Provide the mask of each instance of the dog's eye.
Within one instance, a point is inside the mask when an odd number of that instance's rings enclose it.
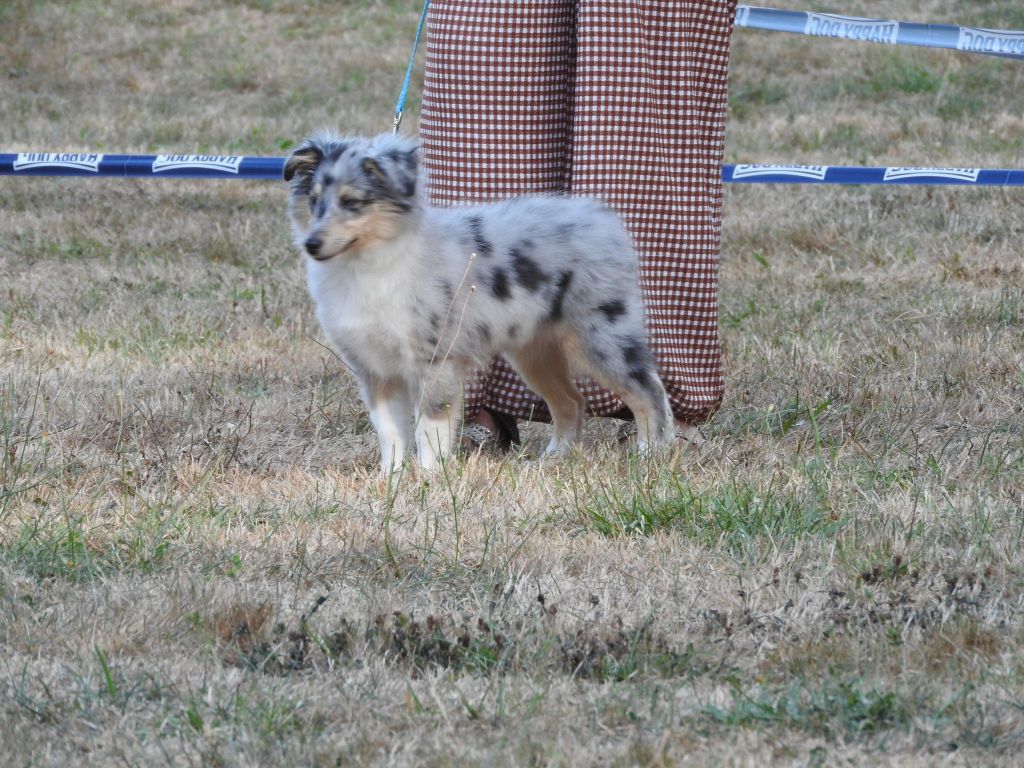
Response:
[[[366,205],[366,201],[362,199],[346,196],[341,196],[338,201],[339,207],[344,210],[353,211],[358,211]]]

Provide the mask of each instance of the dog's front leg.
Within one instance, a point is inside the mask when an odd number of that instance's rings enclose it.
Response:
[[[462,415],[462,385],[458,377],[451,371],[434,369],[430,371],[417,403],[415,436],[419,464],[424,470],[435,471],[452,455],[455,438]]]
[[[370,375],[359,378],[364,400],[367,406],[370,419],[378,436],[381,453],[381,464],[383,472],[388,475],[400,468],[407,454],[408,449],[413,406],[412,390],[403,379],[384,379]]]

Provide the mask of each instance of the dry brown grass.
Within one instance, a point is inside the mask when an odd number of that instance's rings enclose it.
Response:
[[[1017,191],[732,187],[727,191],[721,315],[728,360],[728,397],[702,453],[639,466],[614,444],[615,424],[590,424],[586,450],[562,464],[471,458],[437,479],[385,487],[374,470],[374,440],[351,381],[321,345],[283,219],[284,189],[264,183],[0,179],[0,741],[5,765],[606,764],[1014,764],[1024,746],[1024,412],[1024,202]],[[181,2],[8,3],[0,7],[0,146],[6,150],[215,151],[274,154],[320,125],[370,132],[387,126],[418,11],[415,2]],[[729,160],[1023,166],[1024,70],[1014,62],[739,31],[736,41]],[[829,11],[1024,28],[1017,3],[892,2],[837,5]],[[527,430],[528,452],[542,446],[546,427]]]

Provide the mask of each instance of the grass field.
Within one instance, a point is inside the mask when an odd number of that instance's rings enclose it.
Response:
[[[0,179],[0,762],[7,766],[124,765],[1019,765],[1024,746],[1024,199],[1018,190],[730,186],[726,197],[720,297],[729,389],[703,449],[657,463],[638,463],[615,443],[615,423],[590,422],[584,451],[561,464],[473,457],[434,479],[386,488],[375,472],[375,441],[351,380],[322,345],[284,219],[285,187],[274,182]],[[321,125],[368,133],[387,127],[419,10],[415,1],[11,2],[0,3],[0,150],[278,154]],[[1024,167],[1024,66],[1017,62],[950,52],[828,41],[742,30],[735,35],[727,161]],[[1020,0],[814,2],[818,11],[1024,29]],[[526,452],[536,455],[548,428],[526,429]]]

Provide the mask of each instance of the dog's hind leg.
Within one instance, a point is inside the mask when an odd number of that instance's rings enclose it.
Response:
[[[364,400],[368,408],[370,419],[378,436],[381,453],[381,464],[383,472],[388,475],[400,468],[407,454],[413,408],[413,402],[409,385],[402,379],[383,379],[372,376],[360,376],[360,384]]]
[[[527,385],[544,399],[552,416],[554,433],[544,452],[545,456],[565,456],[572,442],[578,440],[582,431],[586,402],[573,381],[568,359],[560,341],[552,335],[541,334],[528,345],[506,355],[509,361],[521,376]]]
[[[455,438],[462,414],[462,382],[450,372],[442,368],[429,371],[426,376],[437,380],[427,382],[417,401],[415,434],[418,462],[423,469],[434,472],[452,455]]]
[[[668,398],[659,376],[654,358],[646,341],[643,327],[639,326],[616,334],[596,332],[581,340],[582,363],[599,383],[617,394],[631,411],[637,424],[638,446],[639,452],[648,452],[654,447],[664,447],[671,443],[674,433],[674,422]]]

